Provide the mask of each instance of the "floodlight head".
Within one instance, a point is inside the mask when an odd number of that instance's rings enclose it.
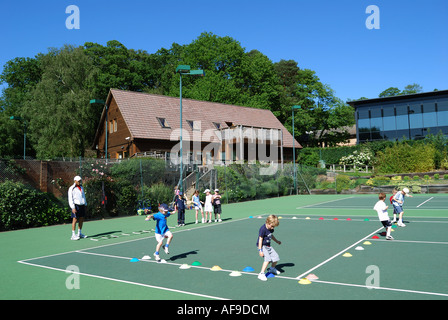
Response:
[[[90,99],[90,104],[98,103],[100,104],[104,104],[105,102],[104,100],[98,99],[92,99],[91,101]]]
[[[205,76],[205,71],[203,70],[191,70],[189,74],[191,75],[198,76]]]
[[[189,71],[191,70],[189,69],[191,69],[189,65],[179,65],[176,69],[176,73],[185,73]]]

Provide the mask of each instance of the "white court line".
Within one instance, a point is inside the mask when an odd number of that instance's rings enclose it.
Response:
[[[428,199],[417,206],[415,207],[418,208],[422,205],[431,200],[435,198],[433,197],[432,197]]]
[[[347,199],[355,198],[355,196],[350,196],[352,197],[348,197],[332,200],[326,201],[313,204],[307,205],[300,207],[295,208],[298,209],[307,208],[312,206],[316,206],[327,203],[339,201]]]
[[[69,272],[72,273],[90,277],[95,278],[128,284],[140,286],[150,288],[167,291],[175,292],[190,295],[206,298],[221,300],[230,300],[225,298],[202,294],[191,292],[175,289],[164,287],[156,286],[135,282],[118,279],[91,274],[79,272]],[[29,265],[43,268],[52,270],[61,271],[67,273],[67,270],[58,268],[40,265],[22,261],[17,261],[20,263]]]
[[[394,239],[393,241],[394,243],[399,242],[408,243],[412,243],[429,244],[437,244],[448,245],[448,242],[442,242],[426,241],[408,240],[400,240]],[[390,242],[392,241],[381,239],[372,239],[372,241],[383,241]]]
[[[373,287],[364,285],[352,284],[336,282],[325,281],[319,280],[312,280],[312,282],[337,285],[344,286],[357,287],[369,289],[380,290],[393,291],[411,293],[424,294],[429,295],[444,296],[448,297],[448,294],[442,293],[429,292],[413,290],[403,289],[394,288],[380,287]]]
[[[345,248],[331,257],[317,265],[305,272],[298,276],[297,278],[301,278],[316,269],[327,263],[335,258],[339,256],[348,250],[360,243],[360,242],[365,240],[372,235],[383,229],[385,227],[381,227],[379,228],[368,235],[364,237],[358,241],[346,248]]]

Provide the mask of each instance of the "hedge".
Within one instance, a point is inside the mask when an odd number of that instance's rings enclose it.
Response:
[[[7,180],[0,184],[0,231],[13,230],[34,227],[46,226],[61,223],[70,218],[70,213],[67,207],[64,207],[52,194],[44,193],[23,184],[24,183]]]

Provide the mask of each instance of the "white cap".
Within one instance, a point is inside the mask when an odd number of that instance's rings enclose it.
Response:
[[[219,189],[216,189],[213,191],[218,192],[219,192]]]
[[[205,189],[204,193],[210,192],[210,190],[209,189]]]
[[[74,181],[79,181],[83,179],[79,176],[75,176],[74,179]]]
[[[406,192],[404,193],[409,194],[410,190],[409,189],[405,187],[404,189],[403,187],[403,192]]]

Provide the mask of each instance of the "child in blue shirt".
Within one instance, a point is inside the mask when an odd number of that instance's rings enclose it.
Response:
[[[152,219],[156,221],[155,236],[157,242],[156,249],[154,254],[156,261],[160,261],[159,252],[160,248],[163,247],[166,254],[169,254],[169,246],[173,238],[172,234],[169,230],[167,223],[167,219],[170,215],[171,209],[165,204],[160,204],[158,208],[159,212],[151,215],[148,215],[145,219],[146,222]],[[167,243],[163,246],[163,239],[167,238]],[[145,209],[145,213],[149,210]]]
[[[394,207],[394,212],[397,212],[399,215],[399,219],[397,224],[399,227],[403,227],[407,226],[403,223],[403,216],[404,212],[403,210],[403,206],[405,199],[405,197],[411,197],[413,196],[408,193],[410,192],[408,188],[403,188],[402,191],[396,193],[392,199],[392,203]]]
[[[196,216],[195,214],[196,219],[195,224],[199,223],[198,222],[198,213],[199,209],[201,211],[202,219],[202,223],[204,223],[204,215],[202,205],[199,196],[199,191],[197,190],[195,190],[195,192],[192,198],[192,200],[194,207],[196,211]]]

